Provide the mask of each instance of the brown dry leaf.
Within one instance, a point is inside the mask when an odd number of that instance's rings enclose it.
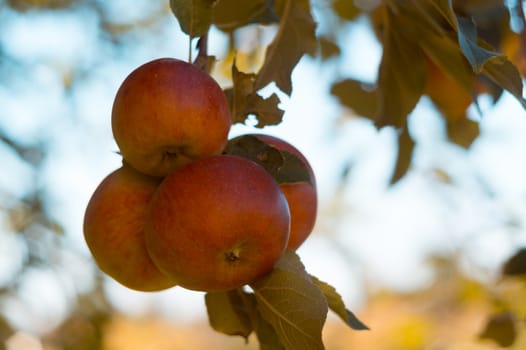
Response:
[[[307,0],[283,0],[277,1],[280,15],[280,24],[279,29],[274,39],[267,49],[264,63],[257,75],[255,83],[255,90],[258,91],[274,81],[278,88],[289,95],[292,93],[292,87],[291,76],[293,70],[303,55],[307,53],[315,53],[317,47],[315,33],[316,26],[311,14],[310,7],[310,2]]]

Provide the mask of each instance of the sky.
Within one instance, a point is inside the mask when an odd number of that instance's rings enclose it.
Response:
[[[363,21],[347,28],[343,39],[344,59],[335,66],[320,65],[318,61],[305,57],[293,73],[294,94],[280,105],[286,111],[283,124],[258,131],[282,137],[297,146],[311,162],[317,178],[320,201],[318,221],[314,234],[298,251],[309,272],[334,285],[352,310],[364,306],[369,289],[393,288],[402,292],[424,287],[433,281],[433,271],[426,261],[430,253],[446,255],[461,251],[462,267],[481,280],[492,281],[500,264],[520,245],[526,243],[526,144],[526,113],[514,99],[506,94],[493,109],[481,100],[485,112],[482,118],[473,110],[470,116],[480,121],[482,134],[468,152],[446,142],[444,124],[425,98],[410,116],[410,127],[418,142],[412,171],[395,186],[388,186],[396,150],[396,133],[390,129],[377,130],[371,122],[354,116],[329,95],[330,81],[319,77],[351,76],[373,83],[382,50]],[[21,196],[35,183],[46,190],[52,215],[65,226],[66,237],[60,258],[61,271],[33,270],[21,283],[21,294],[2,306],[17,327],[39,332],[59,323],[74,303],[73,294],[91,289],[94,268],[82,235],[82,220],[86,204],[99,182],[121,163],[111,134],[110,115],[112,101],[119,84],[133,68],[151,59],[164,56],[186,59],[189,44],[173,17],[168,17],[151,33],[133,33],[122,48],[115,48],[98,35],[96,14],[81,12],[15,14],[0,8],[0,45],[25,69],[16,71],[0,87],[0,127],[23,142],[40,142],[50,149],[41,173],[35,174],[4,147],[0,145],[0,156],[8,172],[0,172],[0,188],[13,196]],[[155,310],[175,321],[183,322],[204,317],[203,294],[176,288],[158,293],[133,292],[106,278],[108,298],[123,312],[138,316]],[[24,256],[19,239],[0,225],[0,281],[9,280]],[[141,1],[128,13],[116,2],[105,2],[109,12],[125,21],[143,18],[145,8],[155,11],[146,1]],[[210,52],[221,56],[226,37],[217,31],[212,31]],[[72,74],[81,77],[80,82],[67,91],[63,85]],[[253,127],[235,125],[231,136],[254,131]],[[453,182],[441,182],[437,168],[449,174]],[[342,168],[352,163],[350,176],[342,182]],[[505,224],[514,220],[520,224],[511,229]]]

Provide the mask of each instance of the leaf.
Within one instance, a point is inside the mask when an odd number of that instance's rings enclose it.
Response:
[[[296,155],[288,151],[280,150],[284,160],[283,164],[278,170],[278,172],[275,177],[278,183],[290,183],[307,182],[313,185],[313,180],[310,176],[309,171],[302,160]]]
[[[461,17],[457,17],[458,25],[458,39],[460,47],[462,51],[472,66],[474,72],[478,74],[483,73],[500,86],[511,93],[521,104],[526,109],[526,100],[522,97],[523,85],[518,69],[503,55],[480,46],[478,40],[476,27],[472,20]]]
[[[339,55],[341,51],[338,45],[332,40],[328,38],[324,37],[320,37],[318,40],[319,49],[322,60],[326,60]]]
[[[518,251],[510,258],[506,261],[503,267],[503,274],[509,276],[526,275],[526,248],[523,248]]]
[[[335,12],[340,18],[351,21],[357,18],[361,14],[361,10],[355,6],[353,1],[343,0],[333,0],[332,3],[332,7]]]
[[[322,331],[328,310],[327,302],[322,292],[311,280],[299,258],[294,252],[287,250],[279,261],[271,273],[251,285],[255,295],[258,309],[264,319],[272,325],[285,349],[290,350],[320,350],[325,348],[322,342]]]
[[[237,290],[231,290],[233,291],[219,292],[210,292],[205,294],[205,300],[210,326],[217,331],[229,335],[238,335],[247,339],[253,329],[252,326],[247,309],[242,298]]]
[[[475,76],[470,66],[462,52],[455,41],[450,36],[432,35],[425,35],[425,40],[421,40],[422,47],[426,54],[433,62],[437,66],[450,77],[449,78],[457,82],[467,93],[472,94],[474,84]]]
[[[277,106],[280,102],[279,98],[275,93],[265,99],[256,93],[254,85],[256,76],[252,73],[245,73],[238,70],[234,59],[232,66],[232,72],[233,88],[229,89],[225,91],[229,101],[233,123],[244,123],[250,114],[255,115],[258,121],[256,126],[260,128],[269,125],[275,125],[281,123],[284,112]]]
[[[471,120],[465,117],[457,120],[447,120],[447,133],[450,140],[454,143],[462,147],[467,148],[471,145],[480,133],[479,123]]]
[[[508,311],[506,311],[491,316],[482,332],[479,337],[482,339],[489,339],[494,341],[498,344],[503,347],[510,347],[514,343],[517,336],[517,332],[515,322],[515,318],[514,314]]]
[[[449,0],[437,0],[431,1],[411,0],[413,7],[419,11],[421,16],[425,17],[432,28],[437,29],[443,35],[444,30],[455,29],[457,28],[457,24],[456,17],[453,11],[452,5]]]
[[[415,143],[411,138],[407,127],[404,127],[400,133],[398,137],[398,150],[397,159],[394,171],[390,181],[391,185],[395,183],[403,177],[407,172],[411,164],[411,160],[414,147]]]
[[[488,76],[491,80],[512,94],[521,104],[526,109],[526,101],[522,96],[523,85],[521,76],[517,68],[504,56],[495,56],[488,61],[484,66],[483,73]]]
[[[452,0],[434,0],[436,1],[432,1],[426,2],[431,4],[435,9],[437,11],[443,16],[453,28],[457,28],[457,24],[455,15],[454,14],[453,9]],[[413,0],[414,2],[418,2],[420,0]]]
[[[173,13],[178,20],[182,30],[192,38],[198,37],[203,35],[208,31],[212,21],[212,9],[216,0],[170,0],[170,6]]]
[[[300,158],[289,152],[278,149],[264,142],[252,135],[242,135],[230,140],[225,148],[224,153],[243,157],[251,160],[259,164],[267,170],[274,178],[279,183],[312,182],[309,172]]]
[[[229,100],[232,118],[232,123],[244,123],[248,115],[247,110],[248,100],[254,92],[254,85],[255,75],[253,74],[241,72],[237,68],[235,58],[232,65],[232,73],[233,87],[225,91]]]
[[[247,305],[252,323],[253,323],[255,332],[259,342],[260,350],[283,350],[285,349],[272,325],[265,320],[261,315],[257,307],[257,302],[255,297],[253,293],[242,292],[242,296],[246,305]]]
[[[266,98],[262,98],[261,96],[256,93],[252,94],[247,107],[247,113],[255,115],[258,121],[259,122],[255,125],[258,129],[267,126],[280,124],[283,118],[284,111],[278,107],[279,103],[281,102],[277,94],[273,94]]]
[[[351,79],[347,79],[334,83],[331,88],[331,94],[337,97],[341,104],[353,110],[358,115],[374,120],[377,113],[377,108],[378,98],[376,90],[364,88],[364,84],[359,81]]]
[[[292,85],[291,78],[292,72],[301,57],[306,53],[315,53],[317,47],[315,33],[315,26],[310,10],[310,4],[309,0],[281,0],[282,8],[280,12],[280,24],[279,29],[271,44],[267,47],[264,63],[257,75],[255,83],[255,90],[258,91],[266,86],[271,82],[275,82],[278,88],[289,95],[292,93]]]
[[[479,46],[477,42],[478,40],[476,26],[472,21],[473,20],[457,16],[458,26],[458,41],[463,53],[470,63],[475,73],[481,73],[484,65],[489,59],[498,55],[497,53],[485,49]]]
[[[257,163],[266,169],[270,173],[272,174],[278,171],[284,165],[284,159],[280,151],[260,140],[256,137],[251,135],[243,135],[230,140],[229,140],[225,148],[224,153],[238,156],[249,159]]]
[[[368,330],[369,328],[363,323],[350,311],[345,307],[342,297],[338,293],[335,288],[327,283],[320,280],[316,277],[311,275],[312,280],[320,289],[325,296],[328,303],[329,308],[334,312],[350,327],[355,330]]]
[[[274,9],[272,0],[253,0],[249,1],[229,0],[218,0],[214,7],[213,16],[213,23],[222,31],[230,32],[236,29],[253,23],[266,24],[276,23],[279,22],[279,18],[276,14]]]
[[[399,128],[405,125],[408,114],[413,110],[424,91],[426,67],[422,50],[418,42],[407,37],[419,29],[414,24],[410,17],[392,13],[389,9],[385,8],[384,51],[379,70],[378,89],[379,106],[375,124],[379,127],[391,125]]]

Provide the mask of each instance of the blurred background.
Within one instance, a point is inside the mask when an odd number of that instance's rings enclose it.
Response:
[[[304,56],[294,71],[292,96],[281,96],[284,120],[280,125],[256,130],[253,123],[233,126],[232,136],[254,130],[280,136],[297,146],[309,158],[317,177],[320,201],[316,229],[298,252],[309,272],[334,285],[349,307],[372,330],[355,332],[330,315],[323,335],[327,349],[471,349],[526,348],[526,286],[523,279],[501,276],[502,265],[526,243],[526,112],[515,99],[505,92],[494,102],[486,95],[478,96],[482,116],[474,105],[467,109],[469,119],[479,127],[467,144],[452,142],[445,122],[429,97],[422,97],[409,119],[409,127],[416,144],[409,172],[392,186],[390,182],[397,156],[397,133],[391,128],[376,129],[372,121],[343,106],[331,90],[334,81],[349,77],[373,84],[383,52],[365,13],[378,5],[379,1],[354,1],[360,11],[346,19],[331,12],[343,10],[342,1],[314,0],[312,10],[320,31],[331,34],[334,52],[321,50],[317,55]],[[122,80],[139,64],[165,55],[187,60],[190,43],[170,11],[168,1],[34,0],[0,0],[0,349],[12,350],[71,349],[258,349],[256,338],[228,337],[214,332],[208,325],[203,294],[176,288],[156,293],[133,292],[101,274],[93,262],[83,240],[82,223],[85,206],[98,183],[121,163],[111,132],[110,117],[113,98]],[[261,60],[277,26],[253,25],[229,34],[211,27],[208,52],[218,58],[212,75],[227,88],[235,40],[239,67],[250,67]],[[515,2],[485,1],[511,7]]]

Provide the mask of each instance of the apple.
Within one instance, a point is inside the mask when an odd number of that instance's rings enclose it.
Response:
[[[179,286],[192,290],[205,291],[222,291],[238,288],[267,274],[284,252],[289,238],[290,216],[287,202],[277,183],[266,170],[254,162],[244,158],[228,155],[217,155],[197,160],[170,174],[162,181],[151,201],[146,224],[146,246],[154,262],[163,273],[176,281]]]
[[[86,243],[96,263],[102,271],[126,287],[140,291],[155,291],[165,289],[175,285],[174,281],[161,273],[149,256],[145,246],[144,228],[149,202],[160,183],[160,179],[142,174],[125,164],[120,168],[111,173],[99,184],[89,201],[85,212],[83,228]]]
[[[237,137],[250,136],[255,137],[270,146],[281,151],[286,151],[298,157],[307,170],[310,176],[310,182],[281,183],[280,187],[286,198],[289,206],[291,218],[291,223],[290,236],[288,244],[288,248],[292,250],[298,249],[311,233],[315,224],[317,213],[317,194],[316,181],[313,169],[304,155],[294,146],[290,143],[277,137],[263,134],[248,134]]]
[[[160,58],[141,65],[129,74],[119,88],[114,101],[111,118],[113,135],[122,155],[133,167],[142,172],[154,176],[164,176],[196,159],[221,153],[226,143],[231,124],[231,119],[227,99],[221,88],[213,78],[190,63],[171,58]]]

